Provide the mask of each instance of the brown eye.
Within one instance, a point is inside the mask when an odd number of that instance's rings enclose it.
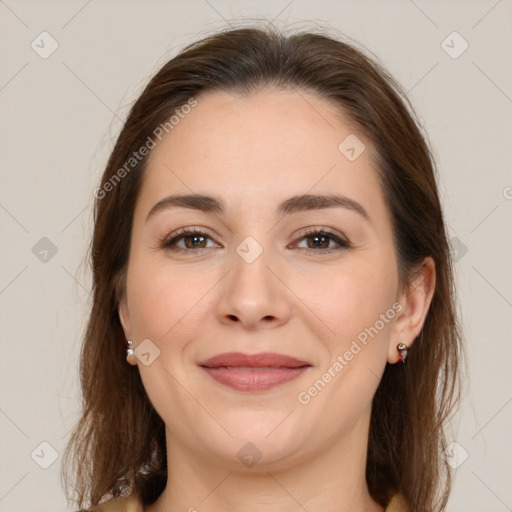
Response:
[[[163,241],[160,246],[164,249],[175,251],[188,251],[196,249],[206,249],[211,248],[206,246],[207,240],[211,239],[207,234],[199,230],[187,228],[184,228]],[[184,246],[178,246],[182,239],[184,243]]]
[[[349,242],[335,234],[324,230],[313,230],[304,234],[300,241],[306,240],[307,247],[301,247],[309,253],[331,253],[331,252],[343,249],[348,249],[350,246]]]

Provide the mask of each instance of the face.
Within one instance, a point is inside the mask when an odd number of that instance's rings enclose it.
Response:
[[[166,425],[169,444],[240,469],[243,450],[261,454],[260,466],[277,467],[295,464],[340,441],[366,435],[372,399],[387,361],[397,343],[396,330],[401,306],[391,222],[367,142],[359,135],[366,148],[360,155],[337,148],[354,131],[329,102],[309,93],[267,89],[243,98],[222,92],[208,93],[197,98],[198,104],[151,152],[134,215],[125,297],[119,311],[126,335],[138,347],[145,339],[144,355],[136,361],[149,398]],[[165,197],[196,194],[211,196],[221,204],[212,210],[213,201],[175,204]],[[288,200],[305,195],[340,197],[337,202]],[[224,357],[226,353],[238,353],[240,357]]]

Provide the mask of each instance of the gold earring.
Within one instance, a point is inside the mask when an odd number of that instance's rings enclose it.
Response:
[[[397,349],[400,354],[401,362],[405,364],[405,360],[407,356],[408,348],[408,346],[407,345],[403,343],[399,343],[397,346]]]

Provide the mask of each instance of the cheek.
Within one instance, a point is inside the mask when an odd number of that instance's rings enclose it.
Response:
[[[176,331],[182,332],[185,327],[190,325],[191,320],[197,307],[213,285],[213,278],[209,279],[207,273],[199,271],[194,273],[188,272],[180,272],[179,268],[164,264],[144,266],[144,270],[135,263],[128,273],[128,302],[135,336],[141,339],[148,338],[158,340],[163,340],[168,336],[172,337]]]
[[[310,291],[311,304],[316,302],[314,309],[330,329],[329,335],[323,338],[325,352],[317,372],[309,381],[298,398],[301,404],[308,404],[302,412],[312,420],[320,415],[334,422],[340,422],[340,429],[347,428],[369,408],[386,364],[387,349],[390,329],[397,314],[392,307],[394,299],[393,281],[376,265],[355,265],[330,274],[329,279],[321,280],[323,287],[314,286],[315,295]]]
[[[386,313],[392,306],[394,298],[394,288],[392,279],[382,269],[375,265],[354,265],[349,268],[342,269],[338,272],[333,272],[326,277],[321,287],[316,286],[314,300],[317,304],[315,308],[321,318],[331,329],[331,335],[335,344],[341,347],[353,339],[378,322],[379,331],[383,334],[388,331],[390,324],[388,320],[383,327],[379,320],[381,315]]]

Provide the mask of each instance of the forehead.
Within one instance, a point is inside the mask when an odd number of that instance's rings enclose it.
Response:
[[[310,191],[328,193],[336,191],[357,197],[370,196],[368,209],[383,207],[381,193],[371,155],[371,146],[365,141],[366,148],[357,159],[350,161],[339,148],[340,143],[355,135],[352,125],[332,103],[310,92],[279,89],[265,89],[245,96],[219,91],[206,93],[196,98],[197,104],[153,149],[149,158],[139,199],[147,211],[155,202],[171,192],[215,194],[223,196],[230,203],[246,207],[253,203],[261,208],[261,200],[278,202],[285,196],[306,193]],[[363,143],[363,137],[358,133],[357,138]]]

